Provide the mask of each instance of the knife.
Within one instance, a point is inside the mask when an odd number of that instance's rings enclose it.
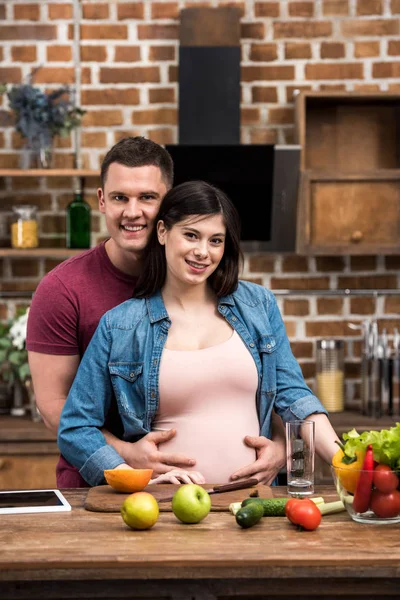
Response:
[[[205,490],[211,495],[212,494],[222,493],[236,490],[245,489],[256,485],[260,482],[255,478],[252,478],[244,480],[228,484],[217,485],[209,490]],[[173,496],[158,499],[158,502],[172,501]]]

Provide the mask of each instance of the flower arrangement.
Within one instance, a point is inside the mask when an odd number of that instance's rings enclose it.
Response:
[[[27,356],[27,351],[25,347],[28,315],[29,309],[23,309],[18,311],[15,319],[5,324],[0,322],[0,377],[3,381],[11,386],[17,379],[23,383],[30,377],[30,373]]]
[[[6,93],[9,101],[9,105],[15,116],[15,123],[16,129],[26,141],[28,147],[38,154],[42,163],[46,163],[45,151],[51,149],[54,136],[67,137],[72,130],[80,125],[82,117],[86,111],[74,105],[72,92],[67,85],[46,94],[39,88],[32,85],[32,78],[36,70],[30,75],[27,83],[15,85],[8,89],[6,84],[0,84],[0,93]],[[41,164],[45,167],[50,165]]]

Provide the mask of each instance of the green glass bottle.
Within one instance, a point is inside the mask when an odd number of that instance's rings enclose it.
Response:
[[[67,248],[76,249],[83,249],[90,248],[91,232],[91,207],[84,201],[82,192],[78,189],[74,194],[73,200],[67,207],[66,218],[67,244]]]

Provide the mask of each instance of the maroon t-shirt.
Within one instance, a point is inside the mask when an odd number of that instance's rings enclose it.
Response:
[[[44,277],[35,291],[29,312],[26,347],[30,351],[46,354],[63,355],[83,355],[104,313],[132,297],[137,278],[126,274],[117,269],[109,260],[104,242],[93,248],[69,259],[59,265]],[[57,484],[58,488],[77,487],[87,487],[86,483],[81,477],[78,470],[61,457],[57,469]],[[106,427],[116,435],[121,435],[120,422],[116,408],[110,412]]]

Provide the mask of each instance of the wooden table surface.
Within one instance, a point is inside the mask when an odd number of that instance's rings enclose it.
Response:
[[[82,506],[88,490],[64,490],[65,495],[73,507],[71,513],[10,515],[0,515],[0,600],[31,598],[135,598],[224,598],[270,598],[323,596],[334,598],[340,589],[341,599],[361,595],[363,600],[398,594],[400,587],[400,525],[355,524],[345,512],[323,517],[320,527],[314,532],[299,531],[284,518],[265,518],[252,529],[242,530],[230,513],[211,513],[198,525],[182,525],[172,513],[161,513],[157,524],[148,531],[133,531],[126,526],[118,513],[87,512]],[[316,494],[324,497],[326,501],[338,499],[334,487],[316,487]],[[286,488],[274,488],[274,496],[286,495]]]

